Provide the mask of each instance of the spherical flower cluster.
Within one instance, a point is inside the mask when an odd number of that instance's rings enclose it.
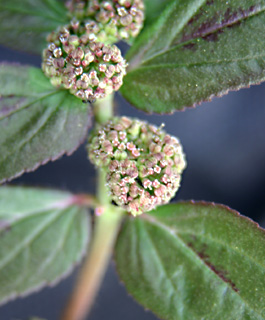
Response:
[[[87,32],[80,31],[78,22],[72,21],[71,25],[61,28],[57,31],[51,33],[46,40],[49,42],[47,49],[44,50],[42,68],[46,76],[50,78],[53,85],[58,87],[62,86],[70,90],[71,93],[85,101],[93,101],[98,98],[103,98],[114,91],[118,91],[123,82],[123,78],[126,73],[126,61],[122,56],[120,50],[114,45],[106,45],[96,41],[92,29],[96,28],[96,24],[87,26]]]
[[[72,17],[74,17],[81,21],[84,21],[88,19],[91,21],[96,21],[99,27],[99,31],[102,39],[102,30],[105,34],[105,44],[107,40],[111,43],[117,42],[119,40],[130,40],[138,35],[143,26],[144,16],[144,5],[143,0],[114,0],[110,1],[96,0],[68,0],[67,5]]]
[[[110,192],[112,200],[117,204],[135,216],[153,209],[157,206],[168,203],[175,194],[179,187],[181,178],[181,174],[186,165],[182,147],[178,139],[169,135],[162,129],[139,120],[124,117],[120,118],[113,118],[104,125],[97,128],[91,135],[90,142],[88,146],[89,157],[92,163],[99,167],[105,168],[107,173],[106,182]]]

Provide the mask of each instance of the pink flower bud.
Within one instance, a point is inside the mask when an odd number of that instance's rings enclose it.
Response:
[[[105,124],[95,129],[90,138],[90,144],[88,145],[89,159],[96,165],[106,169],[107,175],[107,184],[113,201],[133,215],[137,215],[155,208],[156,206],[168,203],[178,190],[180,183],[181,174],[186,165],[185,157],[178,139],[171,137],[160,128],[153,126],[141,120],[124,118],[114,118]],[[165,152],[158,151],[163,149]],[[108,165],[104,165],[107,161]]]
[[[93,33],[97,38],[97,40],[106,43],[113,43],[122,40],[130,41],[130,40],[138,35],[143,26],[144,16],[144,4],[143,0],[133,0],[129,1],[119,0],[106,1],[100,0],[69,0],[67,4],[70,14],[74,19],[71,26],[76,30],[83,24],[88,31]]]
[[[50,42],[47,47],[43,52],[43,59],[42,68],[46,76],[50,78],[52,83],[57,87],[61,86],[71,90],[69,91],[79,98],[86,101],[93,101],[98,98],[103,98],[115,91],[119,90],[123,82],[123,78],[126,73],[127,63],[123,58],[119,49],[114,45],[108,45],[92,40],[90,36],[85,37],[83,32],[88,32],[81,23],[76,30],[76,22],[59,29],[48,36],[47,39]],[[116,60],[111,60],[111,56],[115,56]],[[95,24],[91,24],[95,30],[96,21]],[[77,34],[81,34],[80,38]]]

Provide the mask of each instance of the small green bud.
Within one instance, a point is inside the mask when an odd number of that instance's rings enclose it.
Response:
[[[186,166],[185,157],[180,143],[178,139],[169,135],[162,129],[139,120],[125,117],[119,118],[117,117],[98,127],[93,131],[89,139],[88,150],[89,157],[92,163],[99,167],[105,168],[107,172],[107,184],[112,200],[117,204],[135,216],[153,209],[157,206],[167,203],[172,199],[180,186],[181,174]]]
[[[98,0],[69,0],[66,4],[70,12],[71,17],[74,17],[83,23],[88,19],[97,22],[98,26],[101,31],[97,33],[103,43],[113,43],[122,40],[130,41],[130,40],[138,35],[143,26],[144,16],[144,5],[143,0],[114,0],[110,1]],[[105,39],[101,38],[105,36]]]
[[[71,93],[83,100],[92,102],[96,99],[101,99],[115,91],[119,90],[123,82],[123,78],[126,73],[127,64],[120,51],[115,45],[105,45],[94,40],[96,38],[90,29],[85,33],[79,30],[79,24],[72,20],[71,25],[60,28],[59,30],[50,34],[47,39],[49,43],[47,47],[43,52],[43,57],[42,68],[46,76],[50,78],[53,85],[57,87],[62,86],[70,90]]]

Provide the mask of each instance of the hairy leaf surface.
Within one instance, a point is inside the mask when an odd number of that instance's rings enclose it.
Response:
[[[46,36],[51,32],[57,29],[57,27],[68,23],[67,12],[62,2],[54,0],[0,0],[0,44],[24,51],[40,54],[46,45]]]
[[[88,214],[86,210],[74,204],[74,196],[68,193],[51,190],[47,190],[16,187],[0,187],[0,304],[19,296],[24,295],[37,290],[46,285],[52,285],[72,270],[76,263],[80,261],[86,249],[89,236],[90,224],[89,226]]]
[[[157,22],[143,32],[128,53],[127,58],[130,64],[130,69],[124,80],[124,84],[121,91],[125,98],[137,107],[147,112],[168,113],[209,100],[214,96],[221,96],[230,90],[234,90],[264,81],[265,77],[265,34],[264,30],[265,20],[265,0],[233,0],[229,1],[213,0],[177,0],[170,3],[161,15]]]
[[[226,319],[247,320],[263,320],[265,316],[265,232],[250,220],[224,206],[207,203],[184,202],[161,207],[156,210],[137,219],[128,219],[118,238],[116,249],[116,263],[118,272],[130,294],[140,303],[163,319],[186,320],[222,320]]]
[[[39,165],[58,158],[65,153],[70,154],[79,146],[86,136],[88,128],[90,124],[90,110],[88,105],[83,104],[81,100],[77,99],[66,90],[58,90],[53,87],[40,69],[15,65],[0,64],[0,126],[1,130],[0,141],[0,182],[11,179],[20,175],[24,172],[36,169]]]

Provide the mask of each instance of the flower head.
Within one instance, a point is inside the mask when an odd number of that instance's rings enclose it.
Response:
[[[169,135],[162,129],[139,120],[124,117],[120,118],[114,118],[96,129],[91,136],[89,146],[88,144],[89,157],[92,163],[107,170],[107,184],[112,198],[115,203],[134,215],[149,211],[162,204],[168,203],[180,186],[181,174],[186,165],[182,147],[178,139]]]
[[[43,52],[43,57],[42,68],[46,76],[50,78],[52,84],[58,87],[62,86],[70,90],[71,93],[85,101],[92,101],[98,98],[103,98],[107,95],[119,89],[123,82],[123,77],[126,73],[126,61],[122,56],[120,50],[114,45],[105,45],[97,41],[93,30],[97,30],[97,24],[87,26],[87,32],[80,31],[79,22],[73,21],[70,25],[63,27],[49,35],[47,39],[49,43],[47,48]]]
[[[99,35],[102,30],[105,35],[105,41],[99,40],[105,42],[113,43],[119,40],[129,40],[137,36],[143,26],[144,16],[144,7],[143,0],[114,0],[110,1],[96,0],[68,0],[67,6],[71,14],[71,16],[76,18],[80,21],[96,21],[100,30]]]

